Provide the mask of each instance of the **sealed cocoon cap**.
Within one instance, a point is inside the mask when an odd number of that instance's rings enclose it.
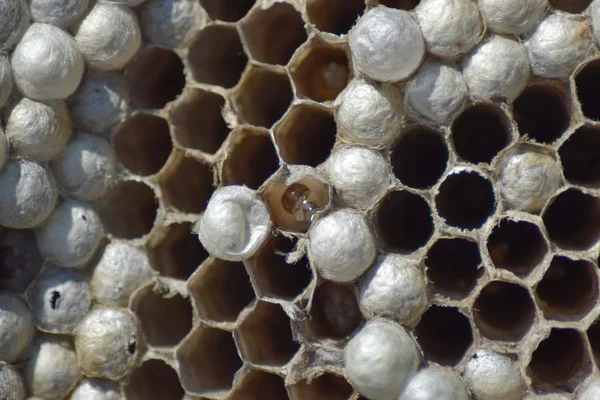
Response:
[[[271,233],[271,221],[269,212],[266,206],[253,190],[242,186],[226,186],[217,189],[213,194],[200,221],[198,237],[205,249],[212,255],[223,260],[238,261],[250,258],[260,247]]]
[[[418,24],[406,13],[397,9],[382,7],[377,7],[370,10],[363,15],[349,33],[349,44],[353,60],[359,69],[370,77],[376,80],[390,82],[399,81],[407,77],[418,68],[425,54],[425,45]]]
[[[84,70],[84,60],[71,36],[65,31],[60,28],[48,24],[34,23],[28,29],[12,54],[12,68],[15,81],[21,92],[28,97],[39,100],[64,99],[72,94],[77,88],[82,78]]]
[[[324,278],[339,282],[349,282],[354,280],[364,273],[373,263],[377,251],[373,236],[365,220],[359,213],[349,209],[341,209],[330,213],[317,220],[308,232],[309,238],[308,257],[310,261]]]
[[[487,350],[480,350],[476,354],[466,365],[463,375],[465,381],[475,398],[479,399],[494,400],[519,400],[523,398],[524,390],[524,385],[518,363],[509,357]]]
[[[455,371],[437,366],[431,366],[421,370],[414,376],[410,380],[407,386],[398,400],[433,400],[437,399],[450,400],[469,400],[470,396],[465,384]]]
[[[420,362],[420,355],[416,344],[411,336],[402,328],[388,322],[380,321],[373,321],[366,324],[350,341],[344,349],[344,363],[349,380],[361,394],[372,400],[396,400],[410,379],[416,372]]]

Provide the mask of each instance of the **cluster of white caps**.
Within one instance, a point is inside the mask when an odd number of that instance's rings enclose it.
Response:
[[[106,246],[103,225],[93,205],[106,194],[117,177],[117,164],[107,136],[111,129],[122,121],[128,110],[128,99],[120,70],[134,57],[141,45],[141,33],[136,17],[130,8],[139,4],[139,0],[65,0],[0,0],[0,183],[0,227],[12,246],[27,255],[19,262],[11,252],[2,266],[2,291],[0,295],[0,399],[20,400],[30,396],[49,399],[62,398],[70,392],[72,399],[120,399],[117,382],[133,366],[137,358],[137,321],[126,308],[131,293],[153,276],[145,252],[125,244],[111,243]],[[30,285],[41,264],[43,270]],[[38,251],[42,259],[33,263]],[[25,233],[34,231],[34,239]],[[94,256],[102,246],[102,255]],[[20,371],[10,365],[21,365]]]
[[[380,151],[392,143],[407,118],[438,126],[447,126],[463,109],[467,102],[494,102],[512,103],[525,87],[531,76],[565,80],[592,54],[594,41],[600,41],[600,1],[595,1],[589,9],[592,35],[584,17],[551,9],[545,0],[422,0],[413,13],[382,6],[371,7],[347,34],[356,77],[335,100],[335,115],[340,145],[315,173],[334,189],[334,198],[330,206],[315,216],[307,233],[301,235],[300,246],[321,277],[332,281],[356,284],[360,309],[369,322],[346,344],[344,361],[348,379],[363,396],[373,400],[460,399],[521,399],[526,392],[518,361],[511,356],[480,348],[467,363],[462,374],[432,364],[424,365],[418,345],[410,332],[428,307],[426,279],[420,266],[396,254],[381,254],[364,212],[391,187],[391,167]],[[252,257],[274,230],[270,212],[259,193],[242,186],[227,186],[215,191],[199,224],[199,239],[212,256],[228,260],[243,261]],[[561,184],[560,167],[552,157],[534,150],[513,152],[499,165],[497,175],[503,202],[507,208],[534,213],[540,211]]]

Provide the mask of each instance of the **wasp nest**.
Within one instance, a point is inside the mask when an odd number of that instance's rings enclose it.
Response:
[[[0,0],[0,399],[259,400],[428,400],[598,399],[600,391],[600,275],[600,56],[600,0],[98,0]]]

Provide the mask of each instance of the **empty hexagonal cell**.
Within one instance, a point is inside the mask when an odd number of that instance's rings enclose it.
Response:
[[[174,108],[170,110],[170,119],[173,123],[175,140],[184,147],[188,148],[197,149],[210,154],[217,152],[229,133],[229,129],[226,124],[222,115],[222,110],[225,105],[225,100],[221,95],[214,93],[198,89],[191,89],[179,103]]]
[[[251,9],[255,2],[255,0],[200,0],[200,3],[212,19],[230,22],[234,22],[245,16],[247,12]]]
[[[566,94],[561,90],[553,86],[547,85],[533,85],[526,88],[517,98],[513,104],[513,115],[518,127],[521,136],[526,136],[540,143],[551,143],[562,135],[568,127],[570,123],[570,111]]]
[[[252,399],[271,400],[287,400],[288,398],[287,392],[285,386],[284,380],[279,376],[261,371],[251,370],[243,377],[229,398],[231,400],[248,400]]]
[[[355,293],[352,286],[330,282],[323,282],[316,290],[313,297],[310,314],[310,318],[304,322],[305,332],[308,336],[318,340],[327,338],[334,339],[343,339],[348,337],[359,328],[363,321],[363,317],[359,309]]]
[[[192,327],[192,307],[189,299],[184,298],[178,294],[163,297],[160,292],[156,290],[152,283],[136,293],[132,304],[132,308],[138,318],[143,333],[148,343],[153,346],[176,346],[188,333]]]
[[[307,400],[311,399],[330,400],[345,400],[349,399],[353,392],[353,389],[346,379],[341,376],[331,373],[326,372],[319,376],[310,380],[303,380],[295,384],[290,386],[290,392],[293,400]]]
[[[573,183],[585,186],[599,187],[600,181],[600,160],[598,156],[600,152],[600,129],[589,127],[581,127],[575,131],[561,147],[559,151],[560,159],[563,167],[563,171],[566,179]]]
[[[260,249],[256,256],[252,258],[249,262],[257,288],[256,289],[260,296],[268,297],[285,300],[292,300],[305,290],[310,283],[313,277],[312,271],[309,267],[306,255],[294,264],[288,264],[285,259],[286,255],[294,250],[297,241],[286,237],[282,235],[279,235]]]
[[[577,250],[583,250],[594,244],[600,236],[600,200],[596,197],[582,192],[576,189],[570,189],[559,194],[545,211],[543,218],[550,239],[559,246],[566,249]]]
[[[158,244],[150,249],[150,256],[152,260],[152,264],[162,275],[185,280],[190,276],[209,255],[200,242],[197,236],[192,230],[192,225],[189,223],[182,223],[178,224],[173,224],[169,226],[166,234]]]
[[[179,400],[183,397],[185,393],[179,381],[176,371],[163,361],[156,359],[152,359],[146,361],[131,373],[123,386],[126,397],[131,400]]]
[[[179,376],[183,387],[187,393],[200,395],[210,393],[226,393],[231,389],[235,373],[241,368],[242,362],[239,356],[231,333],[223,330],[201,326],[193,331],[181,344],[177,350],[176,355],[179,362]]]
[[[222,167],[222,179],[224,184],[229,185],[244,185],[257,190],[272,174],[276,172],[279,166],[279,160],[274,146],[271,140],[269,133],[266,129],[245,126],[234,130],[231,134],[230,147],[227,152],[227,155]],[[253,168],[247,168],[250,164]]]
[[[236,102],[242,117],[250,124],[269,128],[283,116],[293,98],[292,90],[287,75],[269,70],[254,68],[245,78],[242,85],[238,88],[236,96]]]
[[[519,341],[529,330],[535,320],[535,307],[530,294],[526,289],[516,284],[496,281],[488,284],[481,290],[473,306],[473,315],[474,321],[482,335],[492,340],[509,341]]]
[[[149,233],[153,226],[157,215],[158,202],[153,189],[141,182],[133,181],[122,181],[115,186],[107,197],[99,204],[97,209],[106,231],[115,237],[125,239],[132,239],[141,237]]]
[[[289,60],[294,52],[307,38],[307,36],[301,14],[290,4],[280,2],[276,2],[270,8],[258,10],[250,15],[242,24],[242,29],[244,33],[250,53],[253,59],[262,63],[285,65]]]
[[[463,171],[448,176],[440,186],[437,194],[435,197],[436,208],[440,216],[445,220],[447,224],[464,229],[475,229],[481,227],[494,212],[496,207],[495,196],[491,182],[477,173],[469,171]]]
[[[158,172],[165,164],[171,153],[172,147],[168,123],[162,118],[149,114],[140,113],[133,116],[120,126],[120,128],[113,134],[112,141],[116,156],[123,166],[133,173],[142,176],[152,175]]]
[[[178,95],[182,92],[185,86],[185,79],[183,63],[177,54],[170,50],[160,47],[149,47],[140,51],[136,56],[128,65],[124,74],[126,79],[133,103],[141,108],[155,109],[159,109],[163,107],[169,102],[175,100]]]
[[[197,310],[201,317],[211,320],[228,322],[235,321],[238,315],[254,298],[254,293],[248,276],[242,263],[214,259],[203,265],[188,281],[188,289],[195,302]]]
[[[457,308],[432,305],[423,315],[415,331],[418,342],[422,349],[427,360],[435,362],[443,365],[454,366],[460,361],[471,344],[473,340],[473,335],[468,319]]]
[[[420,0],[380,0],[379,3],[388,7],[396,8],[404,10],[411,10],[415,8],[420,2]]]
[[[501,268],[506,269],[521,277],[527,276],[544,257],[548,250],[548,247],[539,229],[535,224],[525,221],[516,221],[512,219],[506,218],[502,220],[494,228],[488,239],[487,246],[490,256],[496,268]]]
[[[395,191],[386,195],[381,201],[377,210],[376,219],[377,230],[385,248],[392,252],[409,253],[425,245],[433,234],[434,227],[429,206],[425,199],[421,196],[408,191]]]
[[[585,117],[594,120],[600,119],[600,65],[600,59],[596,59],[591,61],[583,68],[579,71],[575,77],[575,83],[577,95],[583,113]]]
[[[471,107],[462,112],[454,121],[452,125],[452,140],[457,153],[461,159],[474,163],[490,163],[500,150],[506,147],[510,141],[510,124],[508,119],[502,110],[496,106],[485,104],[479,104]]]
[[[280,149],[280,153],[283,160],[291,164],[301,164],[313,166],[317,166],[323,162],[328,158],[334,144],[337,130],[335,121],[330,111],[315,106],[305,105],[301,105],[292,109],[288,114],[285,119],[278,127],[275,133],[275,137]]]
[[[214,190],[213,183],[213,173],[209,165],[198,161],[192,158],[182,157],[173,171],[168,175],[162,177],[160,184],[162,189],[163,199],[166,205],[185,212],[196,213],[203,211]]]
[[[43,259],[39,252],[34,232],[33,230],[25,229],[16,229],[2,228],[0,231],[0,291],[8,291],[18,293],[23,293],[38,274],[43,264]]]
[[[590,343],[594,358],[597,364],[600,363],[600,320],[596,320],[587,330],[587,336]]]
[[[574,260],[564,257],[555,257],[550,265],[543,278],[537,285],[536,292],[542,310],[547,318],[562,320],[578,320],[587,314],[596,303],[598,296],[598,281],[596,273],[596,267],[593,263],[583,260]]]
[[[563,391],[572,392],[579,383],[591,369],[591,363],[581,333],[574,329],[563,329],[555,328],[551,330],[550,336],[542,341],[532,355],[531,361],[526,370],[532,381],[533,388],[539,393]]]
[[[468,295],[471,291],[484,270],[481,266],[481,258],[477,243],[461,238],[443,238],[438,240],[432,245],[427,254],[425,262],[428,280],[431,288],[435,292],[451,298],[462,298]]]
[[[307,12],[309,21],[313,24],[321,31],[332,33],[338,35],[346,34],[354,24],[365,8],[365,4],[364,0],[307,0]]]
[[[299,344],[295,342],[293,338],[289,319],[283,310],[279,305],[263,302],[258,302],[256,308],[252,311],[235,331],[236,342],[240,351],[246,360],[254,364],[270,366],[281,366],[287,363],[293,356],[299,348]]]
[[[553,7],[559,10],[574,14],[579,14],[586,10],[590,4],[592,0],[549,0],[549,4]]]
[[[237,84],[245,68],[248,61],[246,54],[244,52],[237,30],[233,26],[212,25],[205,28],[198,34],[189,48],[188,57],[189,66],[193,77],[197,82],[210,84],[230,88]],[[217,2],[213,0],[205,0],[215,3]],[[235,3],[243,3],[244,0]],[[224,5],[226,2],[218,2]],[[235,0],[231,0],[227,2],[232,2]]]
[[[390,158],[394,174],[402,183],[408,186],[423,189],[427,188],[435,184],[445,171],[449,156],[448,150],[441,133],[427,127],[421,126],[409,130],[401,134],[393,146]]]
[[[297,66],[292,68],[291,75],[296,87],[297,93],[299,97],[309,98],[318,102],[333,101],[338,95],[346,86],[350,77],[350,68],[348,59],[346,52],[343,48],[329,46],[324,44],[312,44],[308,49],[306,53],[301,56]],[[340,11],[347,10],[344,6]],[[332,3],[329,0],[327,4]]]

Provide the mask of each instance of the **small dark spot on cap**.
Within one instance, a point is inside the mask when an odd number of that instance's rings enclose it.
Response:
[[[128,346],[127,350],[130,355],[133,355],[135,353],[136,349],[136,341],[132,341]]]
[[[50,300],[51,307],[52,309],[56,309],[57,307],[57,302],[61,296],[59,291],[53,291],[52,294],[52,296]]]

